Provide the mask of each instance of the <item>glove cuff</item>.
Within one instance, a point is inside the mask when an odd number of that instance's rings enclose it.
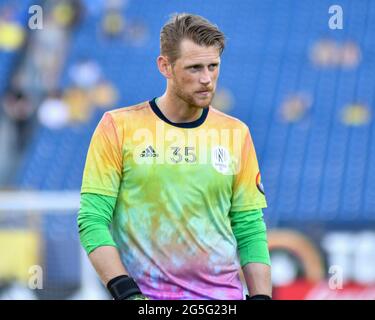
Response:
[[[115,301],[116,300],[124,300],[135,294],[142,294],[141,290],[140,289],[134,280],[134,279],[125,275],[121,275],[110,280],[107,285],[107,288],[111,294]]]
[[[258,295],[254,295],[250,297],[249,295],[246,295],[246,300],[272,300],[272,298],[270,296],[261,294],[256,294]]]

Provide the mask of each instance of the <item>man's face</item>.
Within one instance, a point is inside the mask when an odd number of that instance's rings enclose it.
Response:
[[[181,99],[190,105],[199,108],[205,108],[209,106],[214,96],[217,80],[219,75],[220,57],[220,53],[218,48],[214,46],[207,47],[196,44],[190,40],[183,40],[180,45],[180,56],[175,62],[172,68],[172,76],[170,79],[170,86],[174,93]]]

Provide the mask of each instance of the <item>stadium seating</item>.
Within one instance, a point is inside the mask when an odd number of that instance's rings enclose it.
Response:
[[[28,16],[27,15],[27,11],[28,5],[32,2],[29,0],[23,1],[19,3],[9,0],[0,0],[0,13],[6,15],[11,21],[20,23],[20,25],[26,25]],[[0,47],[0,94],[3,94],[9,79],[9,77],[12,71],[12,68],[16,61],[19,56],[20,50],[3,50]],[[1,21],[1,15],[0,18]]]
[[[374,221],[375,185],[375,150],[373,146],[374,128],[373,123],[357,127],[347,126],[340,122],[340,112],[348,104],[359,101],[370,107],[374,105],[373,87],[375,79],[373,53],[375,39],[369,32],[375,28],[375,5],[372,1],[344,2],[344,14],[348,17],[343,30],[329,30],[328,25],[328,1],[240,1],[234,8],[231,3],[221,2],[219,11],[214,0],[199,2],[199,12],[219,25],[228,36],[228,45],[223,57],[220,86],[230,89],[235,99],[232,114],[246,122],[250,127],[257,150],[269,207],[266,211],[266,218],[272,226],[291,221],[351,222],[353,218]],[[195,1],[156,5],[155,1],[130,1],[123,13],[126,21],[141,20],[148,29],[148,40],[141,46],[135,46],[123,39],[106,39],[100,35],[100,20],[103,12],[99,10],[89,11],[71,35],[71,45],[61,79],[61,88],[67,88],[70,84],[68,74],[69,66],[82,57],[87,57],[98,62],[107,78],[115,85],[120,95],[118,102],[113,108],[129,105],[157,96],[164,89],[164,80],[158,73],[155,62],[158,52],[158,33],[162,24],[171,12],[182,11],[193,11]],[[104,110],[97,109],[87,124],[75,125],[56,131],[39,127],[28,150],[16,180],[17,186],[28,189],[79,189],[86,153],[91,135]],[[346,68],[335,66],[326,68],[313,65],[309,58],[311,47],[324,37],[339,43],[349,40],[359,44],[362,57],[358,67]],[[311,97],[311,105],[299,122],[287,123],[280,118],[280,107],[287,96],[303,93]]]

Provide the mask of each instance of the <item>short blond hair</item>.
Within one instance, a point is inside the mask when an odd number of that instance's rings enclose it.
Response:
[[[160,35],[160,47],[161,55],[164,55],[168,57],[171,63],[173,63],[179,58],[180,52],[180,44],[182,40],[186,39],[190,40],[199,45],[204,46],[215,46],[218,48],[221,56],[225,46],[225,35],[220,31],[216,25],[214,25],[206,19],[200,16],[186,13],[181,13],[179,14],[174,14],[161,30]]]

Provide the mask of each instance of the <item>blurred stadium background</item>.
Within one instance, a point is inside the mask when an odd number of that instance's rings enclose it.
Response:
[[[97,299],[108,298],[80,247],[76,222],[82,172],[90,138],[97,123],[106,110],[130,105],[160,95],[164,89],[164,80],[157,70],[155,60],[158,54],[160,28],[172,12],[189,12],[199,14],[216,23],[228,37],[215,104],[220,109],[241,119],[249,125],[255,143],[269,206],[264,212],[269,229],[269,240],[273,269],[274,299],[375,299],[375,132],[374,128],[375,86],[375,0],[336,1],[290,0],[185,1],[139,0],[60,0],[30,1],[0,0],[0,299]],[[340,5],[343,11],[343,29],[330,30],[328,22],[332,15],[328,11],[331,5]],[[43,7],[42,29],[31,29],[41,21],[33,21],[33,4]],[[42,289],[33,289],[34,265],[42,269]]]

